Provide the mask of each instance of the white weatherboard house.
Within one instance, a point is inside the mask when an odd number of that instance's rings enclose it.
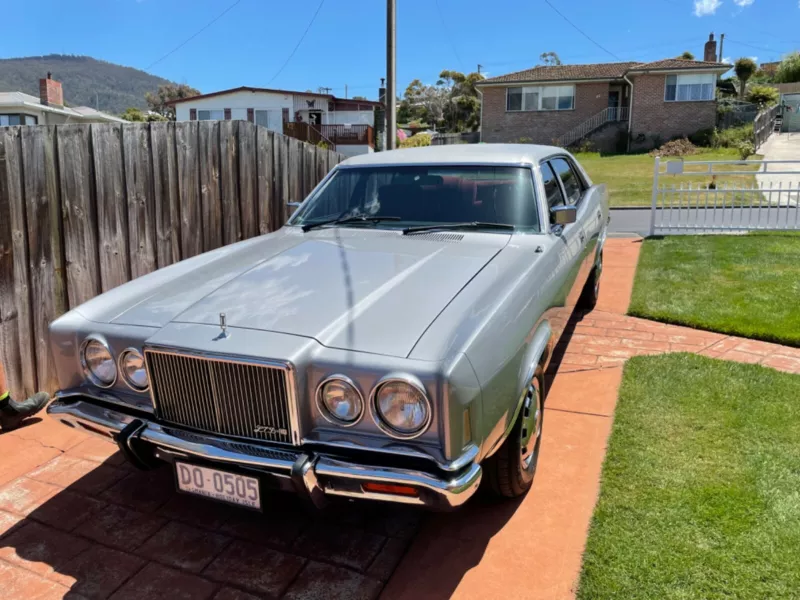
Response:
[[[0,92],[0,126],[31,125],[52,125],[68,123],[124,122],[124,120],[86,106],[69,107],[64,105],[62,88],[61,83],[52,79],[49,72],[47,78],[40,79],[40,98],[19,91],[7,92]]]
[[[336,151],[349,156],[373,152],[375,146],[374,123],[374,109],[382,105],[373,101],[338,98],[329,94],[249,87],[240,87],[177,100],[169,103],[176,108],[176,121],[205,120],[247,120],[274,131],[313,143],[324,142],[334,147]]]

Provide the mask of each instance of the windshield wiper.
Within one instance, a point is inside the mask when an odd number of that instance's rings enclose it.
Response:
[[[349,224],[370,222],[374,224],[384,221],[398,221],[403,219],[397,216],[378,216],[356,215],[358,216],[342,217],[310,223],[302,226],[302,231],[306,232],[315,228],[333,224]]]
[[[409,235],[436,230],[463,229],[490,229],[513,230],[515,229],[514,225],[498,223],[483,222],[473,221],[475,222],[451,223],[445,223],[432,225],[409,227],[402,230],[403,235]]]

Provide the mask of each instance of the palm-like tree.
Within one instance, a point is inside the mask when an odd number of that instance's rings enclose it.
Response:
[[[740,99],[744,100],[745,97],[747,81],[754,75],[757,70],[757,66],[754,60],[750,58],[740,58],[735,62],[734,69],[737,76],[740,82],[740,87],[739,91]]]

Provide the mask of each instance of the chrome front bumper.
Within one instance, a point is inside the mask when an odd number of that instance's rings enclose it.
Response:
[[[84,399],[56,399],[47,409],[48,414],[60,422],[115,442],[130,461],[146,463],[150,456],[170,462],[176,458],[230,465],[267,474],[277,485],[278,489],[291,490],[306,496],[318,507],[323,505],[326,496],[340,496],[421,505],[436,510],[451,510],[461,505],[475,493],[481,480],[482,470],[476,462],[467,463],[460,472],[437,475],[423,471],[362,464],[323,453],[309,452],[294,448],[270,447],[192,432],[154,422],[150,419],[127,414],[115,408],[104,407]],[[362,485],[368,482],[414,487],[418,495],[410,496],[365,491]]]

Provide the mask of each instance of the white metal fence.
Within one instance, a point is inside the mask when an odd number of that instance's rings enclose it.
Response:
[[[664,161],[659,156],[655,160],[649,235],[660,233],[696,233],[722,231],[739,232],[754,230],[800,230],[800,160],[787,161]]]

